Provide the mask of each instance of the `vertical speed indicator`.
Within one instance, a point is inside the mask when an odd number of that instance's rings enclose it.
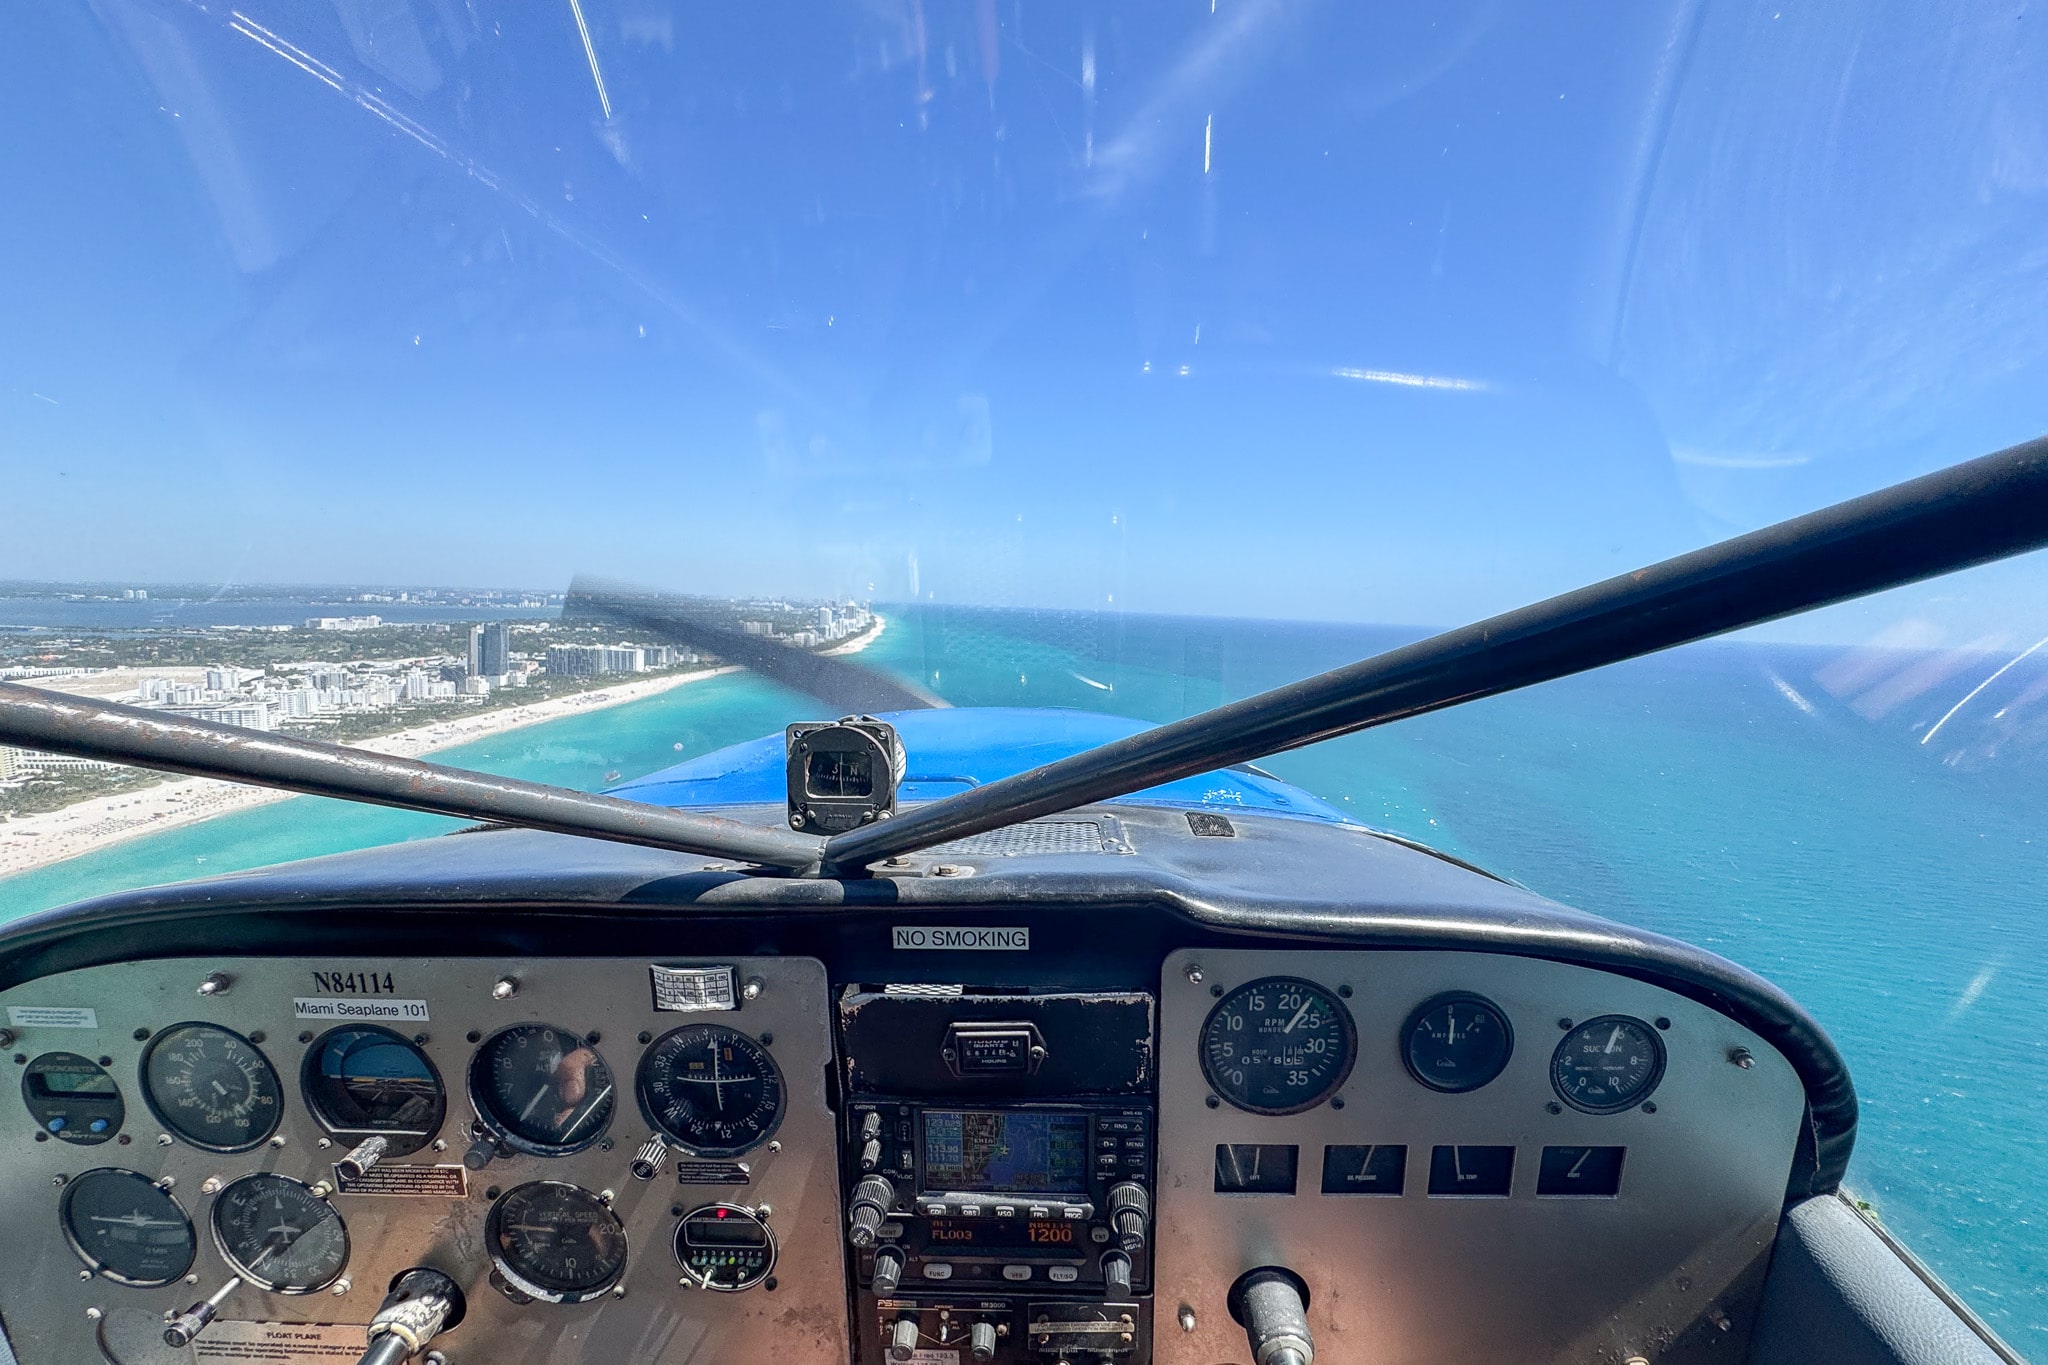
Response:
[[[1285,1115],[1305,1111],[1328,1100],[1348,1078],[1356,1057],[1356,1029],[1348,1010],[1329,990],[1308,981],[1289,977],[1268,977],[1245,984],[1223,996],[1212,1009],[1202,1029],[1200,1057],[1204,1074],[1216,1094],[1238,1109],[1263,1115]]]

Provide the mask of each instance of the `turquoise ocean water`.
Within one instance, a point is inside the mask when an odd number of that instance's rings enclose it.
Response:
[[[2021,1353],[2048,1361],[2048,919],[2042,912],[2047,719],[2048,671],[2011,669],[1924,741],[1933,725],[1999,662],[1727,644],[1695,647],[1268,760],[1264,765],[1376,825],[1437,844],[1569,904],[1701,943],[1779,982],[1823,1021],[1851,1061],[1864,1109],[1851,1186]],[[927,608],[892,611],[890,628],[863,660],[920,680],[957,704],[1064,705],[1165,720],[1375,652],[1409,637],[1378,628]],[[635,704],[522,730],[437,755],[439,761],[589,789],[775,729],[818,708],[750,678],[723,676]],[[0,883],[0,919],[114,890],[445,832],[458,822],[303,798],[143,839]]]

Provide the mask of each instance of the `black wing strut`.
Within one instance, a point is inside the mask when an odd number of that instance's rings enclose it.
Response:
[[[0,741],[40,750],[477,820],[508,824],[792,869],[817,866],[823,841],[811,836],[563,788],[483,774],[342,746],[165,714],[159,711],[87,699],[0,682]]]
[[[939,800],[828,840],[827,868],[846,869],[1393,721],[1512,690],[2048,545],[2048,438],[2043,438],[1745,535]]]

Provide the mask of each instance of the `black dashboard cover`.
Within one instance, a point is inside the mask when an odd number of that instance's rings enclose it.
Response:
[[[1584,913],[1367,830],[1289,818],[1236,814],[1232,840],[1195,838],[1180,810],[1116,804],[1130,852],[981,858],[965,875],[935,876],[922,858],[894,875],[815,880],[734,870],[699,857],[525,830],[469,832],[108,897],[26,917],[0,930],[0,988],[68,969],[114,961],[196,955],[278,955],[359,959],[363,954],[681,957],[774,952],[823,958],[838,983],[982,980],[989,955],[947,951],[893,954],[891,933],[903,925],[999,924],[1029,929],[1034,989],[1151,991],[1163,955],[1179,947],[1283,945],[1498,952],[1567,962],[1646,980],[1704,1003],[1757,1033],[1786,1056],[1806,1087],[1807,1114],[1787,1193],[1789,1203],[1837,1189],[1854,1145],[1858,1103],[1844,1060],[1825,1032],[1789,995],[1750,971],[1693,945]],[[779,807],[721,812],[769,826],[781,817]]]
[[[850,1094],[970,1096],[980,1091],[1005,1097],[1137,1094],[1146,1092],[1153,1072],[1154,997],[1141,992],[1077,992],[965,991],[957,995],[849,987],[839,1003],[843,1066]],[[975,1031],[998,1045],[1015,1038],[1022,1048],[989,1049],[979,1067],[974,1054]]]

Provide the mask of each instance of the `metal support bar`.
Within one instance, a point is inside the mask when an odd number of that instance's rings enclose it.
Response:
[[[1745,535],[1158,728],[898,814],[896,818],[835,836],[826,845],[826,867],[847,869],[1445,707],[1498,694],[2048,545],[2048,438],[2043,438]]]
[[[368,803],[794,869],[816,867],[823,841],[789,831],[447,767],[353,748],[170,715],[164,712],[76,697],[18,684],[0,683],[0,742],[45,751]]]

